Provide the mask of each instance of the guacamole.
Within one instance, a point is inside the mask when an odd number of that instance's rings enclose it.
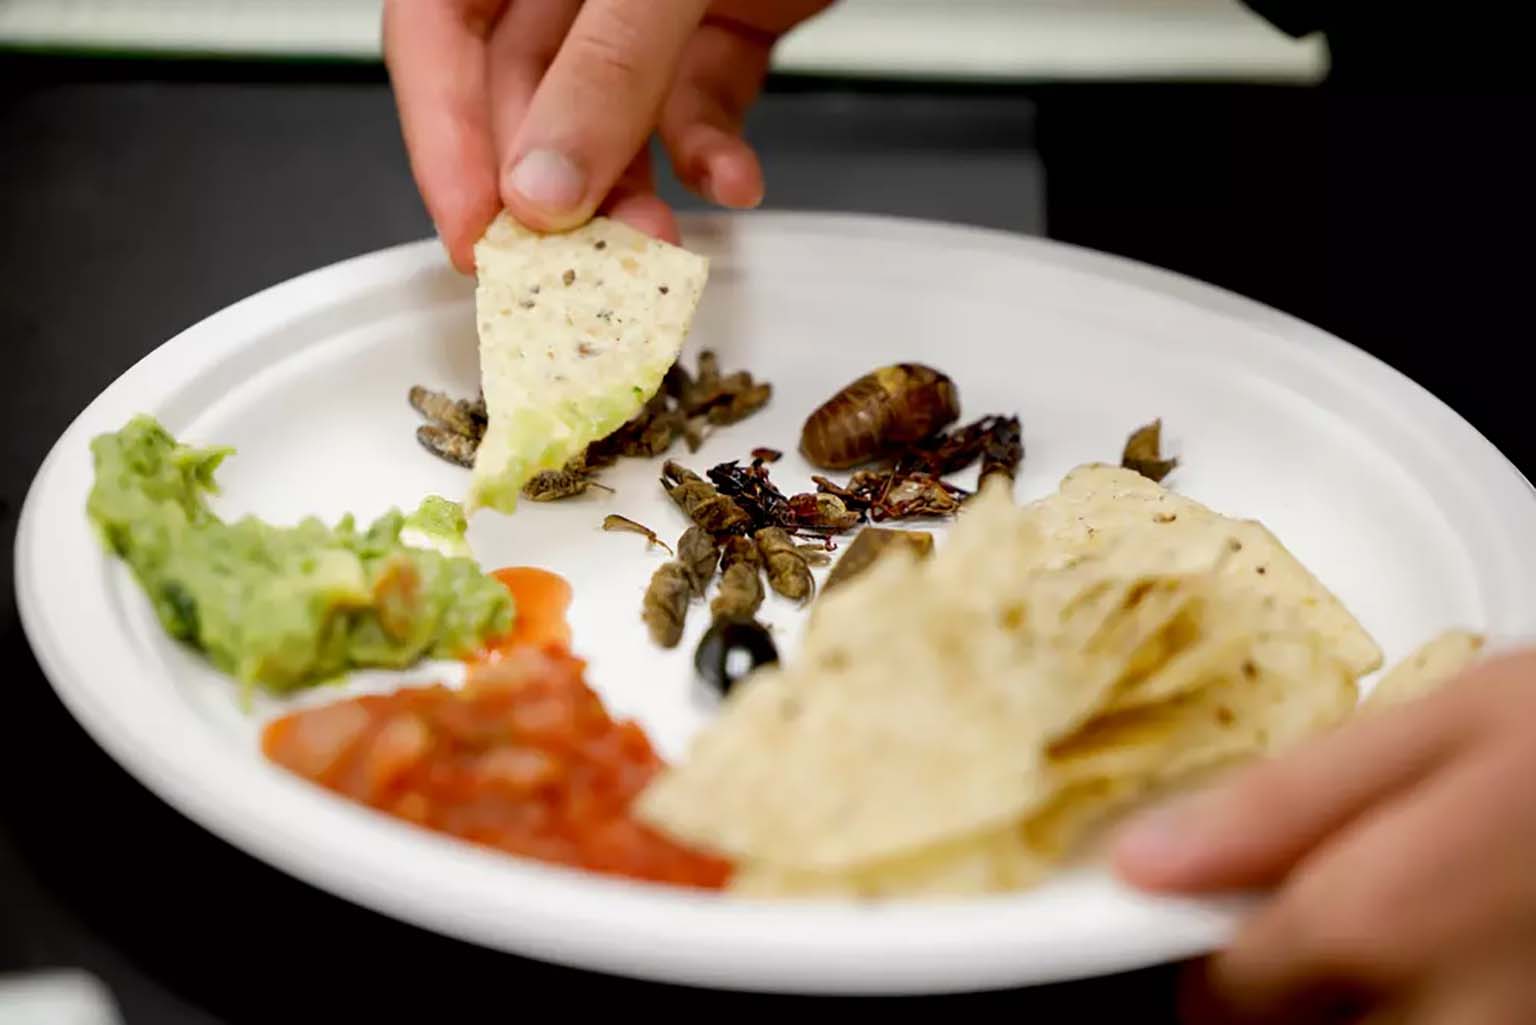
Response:
[[[129,564],[168,633],[203,650],[215,665],[247,683],[281,693],[317,683],[355,667],[405,667],[424,657],[460,657],[510,626],[514,610],[509,592],[466,557],[463,513],[454,503],[430,497],[410,519],[393,510],[362,531],[349,515],[332,528],[313,518],[290,527],[273,526],[251,517],[226,524],[207,507],[206,494],[217,491],[213,474],[232,449],[180,445],[154,418],[142,416],[92,442],[96,479],[86,509],[108,547]],[[401,540],[403,528],[430,544],[416,548]]]

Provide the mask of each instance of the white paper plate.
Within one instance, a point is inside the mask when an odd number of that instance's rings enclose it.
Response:
[[[65,703],[103,746],[164,799],[231,842],[304,879],[370,907],[457,937],[547,960],[637,976],[727,987],[814,992],[935,992],[1060,980],[1192,955],[1221,942],[1235,919],[1232,905],[1151,900],[1088,868],[1022,895],[941,905],[843,906],[757,905],[562,871],[461,844],[343,802],[262,761],[255,742],[260,719],[278,706],[241,711],[235,686],[165,639],[127,573],[101,552],[82,512],[91,477],[88,440],[146,410],[186,440],[239,446],[222,471],[224,513],[252,512],[279,521],[414,505],[424,493],[460,494],[468,475],[421,452],[404,391],[418,381],[467,393],[476,385],[471,286],[447,270],[434,242],[364,256],[290,281],[237,304],[167,342],[104,392],[67,431],[36,476],[17,539],[17,590],[29,638]],[[1274,311],[1174,275],[1053,243],[968,229],[878,219],[791,214],[688,219],[687,240],[714,258],[712,279],[689,347],[714,346],[727,368],[748,367],[778,389],[768,412],[716,435],[692,462],[703,467],[765,445],[794,451],[802,418],[835,388],[877,365],[908,358],[940,365],[957,379],[967,415],[1019,411],[1029,452],[1017,488],[1021,498],[1047,493],[1074,464],[1116,457],[1128,430],[1159,415],[1185,464],[1173,483],[1219,510],[1262,518],[1361,618],[1393,659],[1451,624],[1522,636],[1536,617],[1536,500],[1528,483],[1464,421],[1416,385],[1351,347]],[[710,713],[690,684],[689,658],[701,616],[677,652],[658,654],[638,621],[638,602],[657,559],[636,536],[600,533],[602,514],[619,511],[674,536],[683,526],[655,483],[656,465],[632,460],[605,477],[618,494],[477,518],[470,538],[484,565],[537,564],[564,574],[575,585],[575,642],[615,714],[638,716],[669,758]],[[809,468],[791,454],[774,471],[786,490],[808,484]],[[797,616],[775,604],[766,613],[792,646]],[[386,686],[403,678],[371,675],[351,687]],[[402,679],[430,680],[438,667],[424,667]]]

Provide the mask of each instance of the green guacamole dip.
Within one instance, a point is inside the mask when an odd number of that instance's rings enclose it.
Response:
[[[464,518],[457,504],[431,497],[409,518],[394,510],[360,532],[349,515],[332,528],[312,518],[291,527],[273,526],[250,517],[226,524],[209,509],[205,495],[216,491],[214,472],[232,449],[182,446],[155,419],[140,415],[115,434],[101,435],[92,441],[96,478],[86,509],[108,547],[130,565],[168,633],[204,651],[214,664],[245,682],[281,693],[317,683],[356,667],[405,667],[426,656],[452,658],[467,655],[488,637],[507,631],[514,615],[511,597],[502,584],[480,572],[463,542]],[[402,528],[422,546],[402,542]]]

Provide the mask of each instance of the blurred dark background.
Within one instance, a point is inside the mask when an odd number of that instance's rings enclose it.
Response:
[[[949,76],[839,75],[814,66],[776,77],[749,130],[766,157],[769,207],[868,211],[949,220],[1040,234],[1145,260],[1220,284],[1311,320],[1389,361],[1447,400],[1528,471],[1533,464],[1522,353],[1532,331],[1520,305],[1531,214],[1527,99],[1433,88],[1381,93],[1318,90],[1313,57],[1286,50],[1264,74],[1100,72]],[[307,269],[430,233],[407,169],[383,70],[373,61],[148,59],[0,51],[0,327],[12,385],[0,407],[0,506],[9,539],[28,482],[51,442],[101,388],[170,335],[238,298]],[[426,934],[333,899],[244,856],[179,817],[114,766],[69,719],[38,672],[5,592],[5,687],[0,722],[0,974],[57,966],[82,966],[109,984],[129,1025],[353,1019],[487,1008],[518,1014],[531,994],[594,1002],[616,996],[663,1009],[738,1009],[741,998],[601,979],[521,961]],[[1059,987],[938,1002],[961,1012],[984,1007],[1084,1021],[1133,1013],[1148,1025],[1172,1020],[1172,968]]]

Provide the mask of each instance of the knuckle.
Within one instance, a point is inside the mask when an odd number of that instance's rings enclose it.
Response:
[[[499,19],[507,0],[449,0],[449,4],[461,22],[476,36],[482,38],[486,37]]]
[[[640,28],[630,20],[631,16],[615,13],[592,28],[575,27],[567,41],[573,62],[579,65],[583,73],[606,88],[631,85],[642,80],[645,74],[645,65],[640,56],[642,52]]]

